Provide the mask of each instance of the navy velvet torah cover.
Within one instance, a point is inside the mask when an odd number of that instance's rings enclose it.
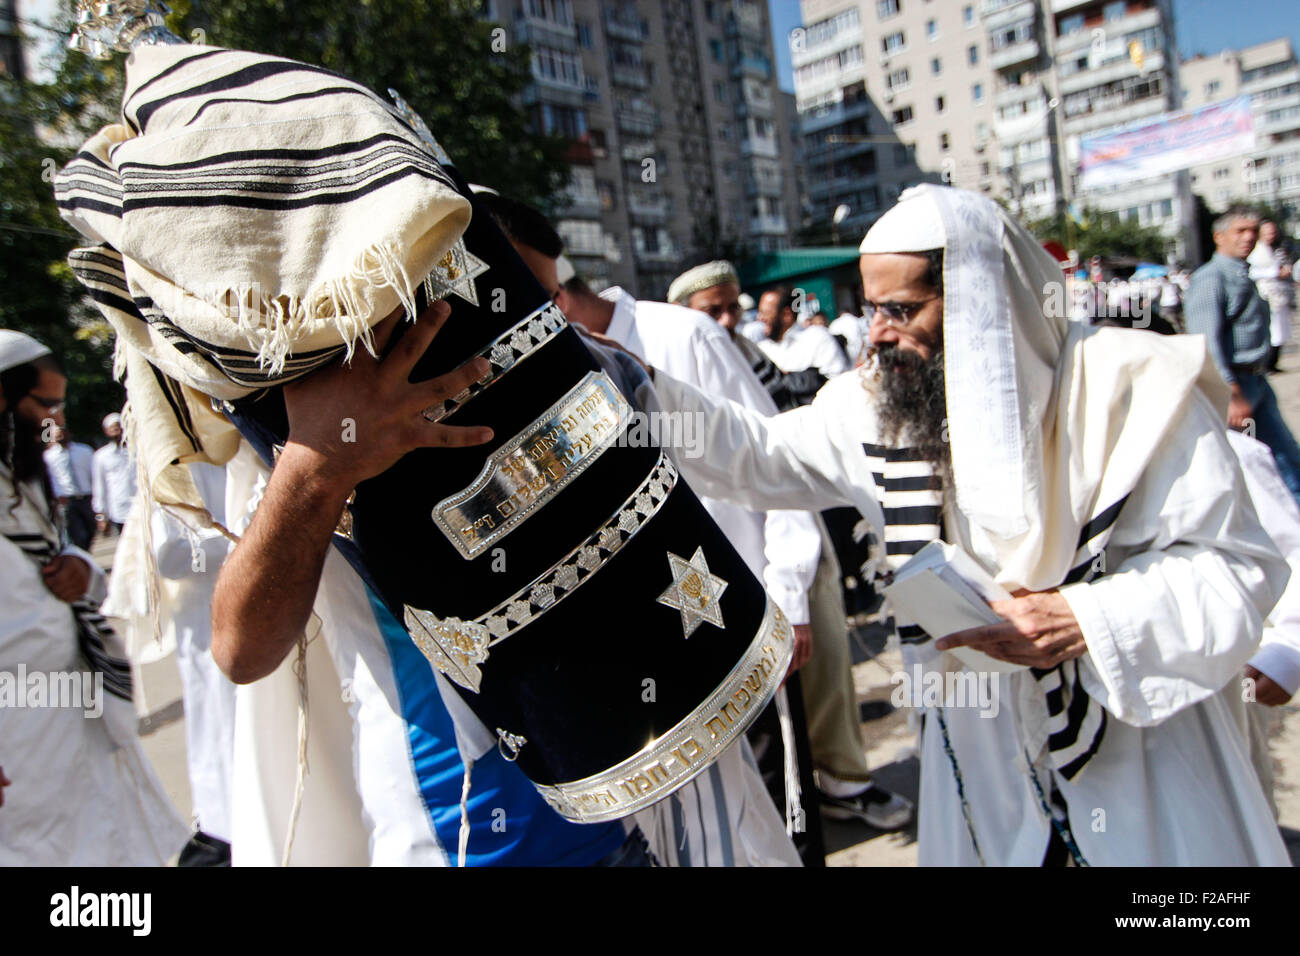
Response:
[[[544,786],[589,778],[630,758],[691,714],[736,669],[761,628],[767,603],[764,589],[680,477],[659,510],[579,587],[489,649],[478,692],[453,684],[486,726],[526,738],[516,762],[533,782]],[[525,430],[597,366],[576,330],[565,328],[444,419],[449,425],[489,425],[496,436],[488,446],[413,451],[384,473],[359,485],[352,502],[353,538],[369,579],[399,622],[405,605],[470,622],[529,585],[616,515],[661,460],[658,446],[608,446],[586,469],[492,546],[467,560],[432,520],[437,503],[472,484],[490,453]],[[476,205],[464,239],[468,251],[491,265],[474,280],[479,306],[450,294],[451,316],[411,375],[415,382],[455,369],[549,300],[488,214]],[[702,546],[710,571],[728,584],[719,601],[724,628],[705,621],[686,639],[679,611],[656,600],[674,583],[668,552],[687,560]],[[282,443],[288,427],[279,388],[236,402],[231,417],[246,435],[253,429]],[[764,706],[780,675],[745,708],[744,725]],[[475,201],[459,174],[448,168],[462,194]]]

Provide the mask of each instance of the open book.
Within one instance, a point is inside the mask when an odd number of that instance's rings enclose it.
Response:
[[[1008,599],[1012,596],[959,547],[935,540],[927,544],[894,573],[893,582],[883,590],[897,617],[917,624],[936,640],[961,630],[998,623],[1003,621],[988,605],[987,601]],[[1006,672],[1025,670],[1024,666],[995,659],[973,648],[959,647],[949,651],[972,670]]]

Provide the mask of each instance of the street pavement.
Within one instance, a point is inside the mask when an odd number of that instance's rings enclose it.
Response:
[[[915,732],[908,709],[893,707],[889,700],[894,687],[890,677],[903,668],[897,649],[887,646],[883,627],[865,627],[853,636],[853,670],[868,757],[878,783],[916,800],[919,777]],[[138,683],[142,691],[140,709],[142,741],[171,799],[187,819],[190,815],[190,793],[185,764],[184,719],[178,673],[174,654],[142,667]],[[830,866],[915,866],[917,861],[915,824],[897,833],[882,833],[862,823],[827,820],[823,822]],[[1300,699],[1275,710],[1271,747],[1275,776],[1275,794],[1281,828],[1294,862],[1300,865]],[[1300,435],[1300,352],[1283,355],[1283,371],[1270,379],[1288,423]],[[110,566],[115,539],[95,542],[95,556],[106,566]]]

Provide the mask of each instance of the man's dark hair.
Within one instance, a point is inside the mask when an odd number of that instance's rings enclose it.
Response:
[[[580,277],[575,275],[562,284],[562,287],[571,294],[580,297],[592,297],[597,295],[593,289]]]
[[[0,458],[10,470],[14,484],[10,513],[22,503],[20,483],[39,476],[54,515],[54,506],[42,455],[43,447],[40,438],[40,429],[18,414],[16,407],[35,387],[42,370],[64,375],[63,365],[53,354],[41,356],[21,365],[0,372],[0,392],[4,397],[6,408],[0,419]]]
[[[927,258],[927,267],[922,279],[927,286],[939,295],[943,295],[943,274],[944,252],[942,248],[925,251],[921,254]]]
[[[760,297],[775,292],[778,296],[778,303],[777,312],[778,316],[789,310],[798,316],[798,294],[794,288],[784,285],[765,290]]]
[[[510,197],[488,193],[478,193],[476,199],[508,237],[518,243],[529,247],[549,258],[557,258],[563,253],[564,241],[546,218],[532,206]]]

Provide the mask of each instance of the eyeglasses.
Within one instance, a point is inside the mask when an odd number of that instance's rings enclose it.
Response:
[[[883,316],[887,324],[905,328],[925,305],[940,297],[935,295],[921,301],[909,303],[889,302],[876,303],[869,301],[864,301],[864,316],[872,321],[878,313]]]
[[[49,399],[30,393],[26,397],[37,403],[46,409],[50,415],[57,414],[63,410],[65,406],[65,399]]]

